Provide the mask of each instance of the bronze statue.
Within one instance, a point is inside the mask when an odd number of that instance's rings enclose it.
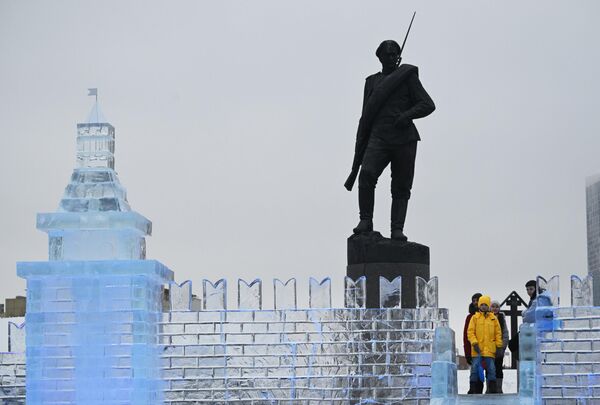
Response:
[[[346,189],[351,190],[361,165],[359,180],[359,199],[360,221],[353,231],[357,234],[373,231],[373,218],[375,187],[379,177],[388,164],[391,164],[391,191],[392,197],[391,220],[391,239],[406,241],[407,237],[403,233],[408,201],[411,195],[417,146],[420,136],[412,120],[427,116],[435,110],[435,105],[419,80],[417,67],[409,64],[400,65],[402,48],[394,40],[386,40],[381,43],[375,53],[382,65],[382,71],[366,78],[362,114],[358,126],[354,160],[351,174],[345,184]]]

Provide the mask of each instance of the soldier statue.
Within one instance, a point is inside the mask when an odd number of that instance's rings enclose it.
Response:
[[[375,188],[379,177],[387,166],[391,163],[391,239],[407,241],[404,231],[404,225],[413,182],[417,143],[421,138],[412,120],[428,116],[435,110],[435,105],[419,80],[417,67],[409,64],[400,64],[402,50],[398,43],[392,40],[386,40],[381,43],[375,53],[382,65],[382,70],[366,78],[362,114],[358,126],[354,161],[351,173],[344,186],[350,191],[362,164],[358,178],[358,192],[360,221],[354,230],[355,234],[373,232],[373,219]]]

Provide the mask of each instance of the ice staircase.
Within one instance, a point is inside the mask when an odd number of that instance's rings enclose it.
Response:
[[[483,405],[487,404],[492,405],[518,405],[522,404],[521,397],[517,394],[488,394],[468,395],[458,395],[457,399],[455,404],[472,404]]]

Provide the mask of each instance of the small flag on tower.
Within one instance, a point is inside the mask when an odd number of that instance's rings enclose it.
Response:
[[[88,96],[97,96],[97,88],[88,88]]]

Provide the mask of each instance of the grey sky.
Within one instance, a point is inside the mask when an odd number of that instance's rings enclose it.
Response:
[[[524,282],[538,274],[562,276],[562,303],[570,302],[568,276],[586,274],[585,209],[585,176],[600,172],[600,137],[596,96],[600,90],[598,1],[437,1],[433,2],[301,1],[0,1],[0,135],[3,142],[1,173],[0,297],[13,296],[24,291],[24,282],[15,276],[15,261],[47,259],[47,236],[35,230],[35,213],[55,210],[74,166],[75,124],[85,120],[93,99],[85,96],[87,87],[98,87],[104,113],[117,130],[116,167],[133,208],[154,221],[154,236],[148,239],[149,258],[158,259],[175,271],[178,281],[192,279],[199,294],[201,278],[228,278],[233,296],[236,277],[266,279],[267,303],[271,303],[270,278],[299,278],[299,304],[307,303],[307,278],[332,276],[338,302],[345,270],[346,240],[357,220],[357,192],[349,193],[342,187],[351,163],[365,77],[381,68],[373,52],[382,39],[402,39],[413,9],[418,12],[404,56],[404,62],[419,65],[421,80],[437,105],[436,113],[416,123],[424,140],[419,145],[415,180],[406,229],[411,239],[431,246],[431,273],[440,277],[440,304],[451,309],[451,326],[460,334],[470,295],[479,290],[501,300],[514,289],[524,296]],[[384,173],[377,190],[375,227],[387,235],[389,216],[389,175]]]

